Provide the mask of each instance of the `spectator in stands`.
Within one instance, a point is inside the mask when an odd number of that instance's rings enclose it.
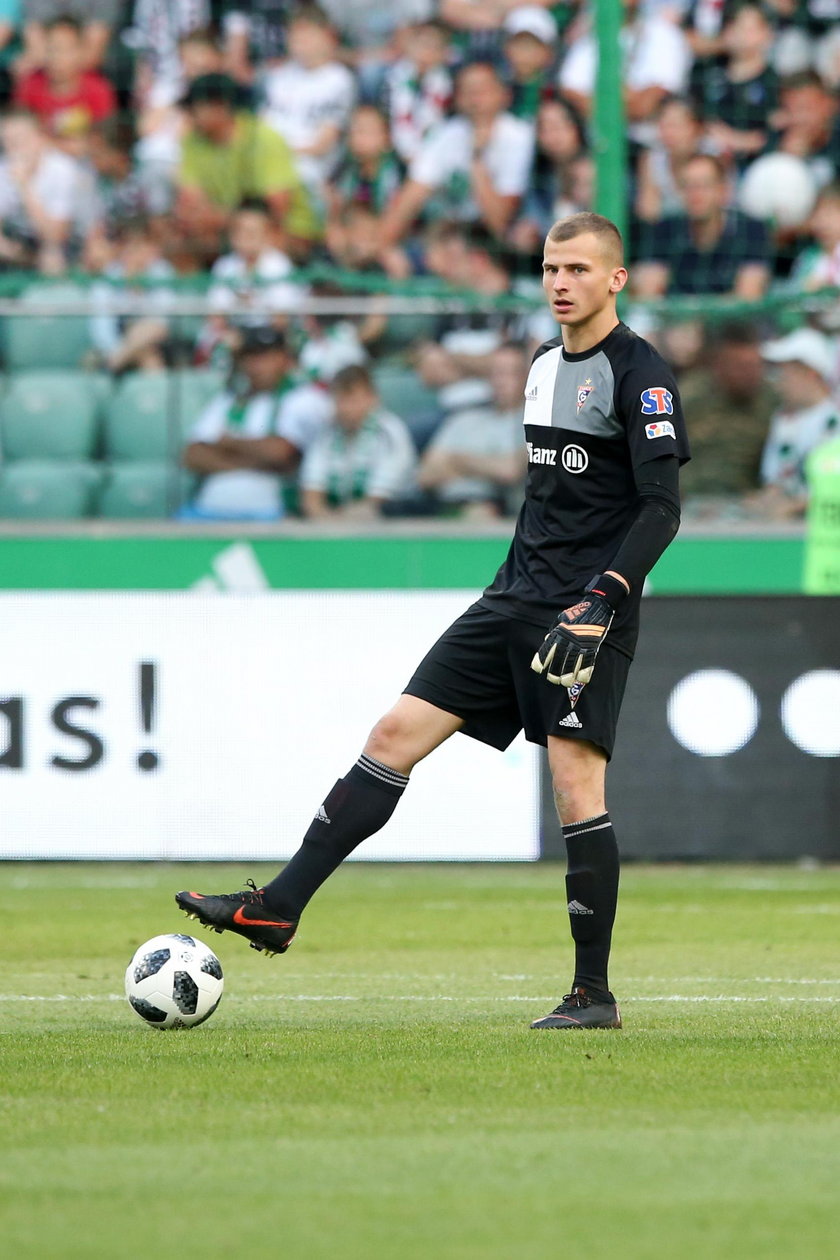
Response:
[[[685,98],[671,96],[664,99],[658,110],[656,135],[651,145],[641,153],[638,161],[635,209],[639,218],[647,222],[653,222],[665,216],[679,213],[683,207],[679,184],[682,169],[687,160],[701,150],[703,139],[703,125],[692,104]]]
[[[840,171],[840,106],[836,93],[829,90],[815,73],[807,71],[782,80],[780,91],[780,106],[773,117],[774,134],[772,148],[792,154],[807,162],[818,187],[822,187],[832,181]]]
[[[93,175],[91,224],[85,244],[85,263],[90,270],[99,272],[113,259],[113,245],[123,225],[141,220],[155,221],[157,233],[160,237],[159,223],[169,203],[157,187],[150,184],[132,161],[136,135],[130,116],[117,114],[92,126],[87,142],[88,165]]]
[[[340,35],[343,55],[348,65],[352,67],[359,81],[361,98],[367,101],[381,100],[384,73],[400,54],[400,36],[405,27],[419,23],[424,23],[435,17],[436,0],[377,0],[321,0],[321,7],[327,12]]]
[[[433,437],[424,453],[418,474],[418,482],[422,488],[435,494],[442,505],[461,507],[471,516],[492,517],[511,512],[519,506],[526,465],[522,428],[522,401],[528,366],[527,357],[522,346],[508,342],[495,352],[490,370],[491,405],[457,412],[449,417]]]
[[[318,197],[322,196],[324,183],[334,170],[355,97],[355,81],[350,70],[337,59],[337,40],[335,31],[323,11],[314,5],[306,4],[296,9],[291,16],[287,30],[288,60],[265,71],[262,81],[263,104],[260,116],[284,138],[293,151],[301,177]]]
[[[15,104],[35,115],[58,146],[75,157],[85,156],[87,136],[92,125],[114,115],[117,107],[116,95],[109,81],[99,71],[85,68],[87,53],[81,23],[72,17],[61,16],[48,23],[44,29],[44,65],[19,79],[14,94]]]
[[[152,77],[152,65],[148,75],[138,74],[137,98],[138,102],[137,139],[132,155],[142,181],[156,205],[156,214],[170,210],[174,199],[176,176],[181,157],[182,142],[188,127],[188,117],[182,106],[182,98],[196,79],[209,74],[218,74],[222,68],[222,56],[217,40],[211,32],[199,29],[187,33],[178,41],[175,64],[156,77]]]
[[[360,333],[369,319],[377,317],[366,317],[360,321],[347,318],[318,317],[307,315],[300,320],[303,339],[299,354],[299,367],[305,378],[323,386],[328,386],[340,370],[349,366],[367,364],[369,357]],[[335,292],[330,286],[316,285],[312,288],[315,296],[324,296]]]
[[[723,27],[737,4],[737,0],[689,0],[688,5],[678,6],[681,13],[680,25],[685,35],[694,58],[694,70],[698,68],[701,63],[722,57],[724,53]]]
[[[311,519],[332,516],[359,518],[376,518],[386,503],[403,497],[411,487],[417,455],[407,428],[400,418],[382,408],[373,380],[365,366],[349,366],[336,373],[330,389],[335,409],[334,418],[315,439],[307,451],[300,473],[303,514]]]
[[[531,4],[511,9],[501,25],[505,36],[503,47],[505,75],[511,91],[510,113],[533,122],[543,99],[552,94],[552,72],[556,63],[558,30],[552,14],[545,8]]]
[[[394,244],[406,234],[434,194],[436,203],[433,217],[457,219],[480,227],[486,235],[502,238],[516,213],[527,186],[533,151],[533,126],[507,112],[509,93],[493,64],[476,62],[463,67],[456,78],[456,115],[427,136],[411,164],[408,178],[387,212],[383,226],[383,244]]]
[[[319,234],[319,225],[286,141],[266,123],[241,107],[240,87],[229,77],[217,74],[201,76],[192,83],[185,99],[193,128],[184,140],[175,213],[181,232],[201,260],[211,260],[219,255],[232,213],[242,201],[252,197],[262,197],[269,206],[274,227],[284,250],[295,258],[306,254]]]
[[[439,22],[431,20],[410,25],[398,33],[402,55],[386,70],[383,93],[394,148],[403,162],[410,164],[428,134],[444,120],[452,99],[453,83],[449,65],[449,38],[447,30]]]
[[[691,55],[685,37],[675,24],[658,15],[646,16],[640,11],[640,0],[624,0],[624,24],[620,36],[624,60],[624,102],[630,137],[642,143],[650,138],[657,109],[668,94],[682,94],[687,86]],[[558,83],[562,94],[588,119],[591,113],[598,59],[596,39],[590,28],[573,42],[561,66]]]
[[[235,350],[242,328],[285,325],[288,313],[298,307],[307,290],[291,280],[294,269],[291,259],[273,245],[271,213],[265,200],[253,198],[242,202],[231,218],[229,237],[231,250],[213,263],[207,301],[213,314],[207,320],[198,340],[197,355],[199,363],[225,356],[225,351]]]
[[[725,169],[717,158],[709,154],[697,154],[683,165],[679,183],[685,209],[683,214],[668,216],[648,226],[641,249],[641,257],[633,271],[634,292],[639,297],[656,297],[668,293],[726,293],[748,300],[759,298],[766,290],[770,275],[771,247],[765,225],[728,206],[729,183]]]
[[[411,264],[405,251],[396,246],[383,248],[382,241],[382,216],[375,213],[372,207],[362,202],[351,202],[330,219],[327,228],[326,243],[330,256],[340,268],[350,271],[379,274],[394,279],[405,279],[411,272]]]
[[[423,384],[436,391],[441,414],[488,402],[492,393],[488,380],[495,353],[509,336],[510,316],[503,311],[484,310],[480,313],[446,315],[438,319],[434,336],[415,348],[415,363]],[[429,228],[425,237],[425,264],[429,273],[455,286],[481,295],[489,308],[494,300],[510,292],[511,278],[501,263],[489,250],[472,242],[461,225],[441,222]],[[412,430],[419,447],[430,436],[426,427],[419,432]],[[430,418],[428,422],[436,424],[440,417]]]
[[[575,110],[568,102],[554,98],[544,100],[539,107],[536,123],[537,148],[532,174],[519,218],[511,230],[510,241],[516,248],[531,253],[541,249],[548,230],[557,219],[589,207],[588,203],[579,205],[576,194],[580,194],[580,160],[586,157],[586,140],[583,125]]]
[[[187,519],[273,520],[284,515],[284,488],[296,474],[302,456],[332,413],[331,402],[322,389],[295,382],[293,358],[282,331],[264,327],[247,330],[238,357],[241,381],[213,398],[197,421],[183,455],[183,465],[203,479],[191,504],[180,514]]]
[[[696,515],[700,506],[692,500],[744,495],[758,489],[761,455],[777,399],[767,379],[758,336],[754,325],[739,323],[725,323],[713,336],[702,363],[680,377],[680,392],[692,447],[692,460],[681,473],[681,493]]]
[[[404,175],[402,164],[392,147],[387,120],[381,111],[374,106],[362,104],[356,107],[351,116],[348,130],[346,155],[332,181],[328,196],[331,216],[335,215],[351,204],[366,206],[377,216],[384,212],[401,186]]]
[[[456,43],[464,60],[483,59],[499,59],[504,41],[503,22],[510,13],[523,6],[523,0],[440,0],[439,18],[455,31]],[[554,0],[533,0],[527,7],[537,7],[552,11],[556,20],[568,21],[579,6],[579,0],[571,0],[570,4],[557,5]]]
[[[774,28],[764,9],[759,4],[747,3],[735,9],[725,24],[722,33],[725,59],[706,62],[700,68],[693,87],[698,109],[704,119],[706,134],[717,153],[742,163],[763,150],[769,141],[768,119],[778,102],[778,78],[769,61],[774,37]]]
[[[136,103],[141,111],[175,105],[187,86],[183,76],[183,42],[194,34],[208,34],[212,18],[212,6],[209,0],[135,0],[132,15],[131,39],[136,55],[134,93]],[[221,65],[214,65],[205,71],[221,69]]]
[[[90,321],[91,342],[97,354],[97,364],[116,374],[133,369],[148,371],[163,369],[167,364],[170,336],[169,316],[174,298],[171,282],[175,271],[162,255],[160,244],[150,224],[146,220],[122,221],[114,234],[112,261],[103,269],[104,280],[92,285],[91,302],[94,313]]]
[[[71,17],[81,24],[85,67],[91,69],[100,67],[106,56],[113,33],[119,24],[122,8],[121,0],[25,0],[24,50],[17,66],[17,74],[22,75],[46,65],[47,26],[57,18]]]
[[[763,356],[768,363],[776,365],[776,386],[782,406],[773,416],[761,463],[762,492],[751,500],[751,509],[774,519],[802,516],[807,502],[807,484],[804,470],[807,457],[821,443],[840,434],[840,413],[831,392],[835,357],[828,339],[815,329],[803,328],[763,347]]]
[[[0,165],[0,257],[19,266],[36,268],[45,274],[55,275],[65,271],[69,256],[87,233],[90,210],[90,189],[79,164],[55,147],[31,114],[19,110],[8,113],[0,122],[0,140],[3,154]]]
[[[794,270],[793,279],[797,286],[812,291],[831,286],[840,288],[840,182],[833,182],[823,189],[817,200],[809,225],[815,244],[798,259]]]
[[[281,61],[287,54],[286,34],[290,16],[297,6],[297,0],[232,0],[228,0],[222,6],[221,20],[224,44],[225,66],[228,73],[243,85],[250,85],[255,77],[255,68],[271,67]]]

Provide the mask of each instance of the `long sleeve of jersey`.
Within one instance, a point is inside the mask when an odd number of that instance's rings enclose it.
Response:
[[[679,458],[670,455],[659,457],[638,465],[634,471],[640,503],[639,510],[609,568],[626,579],[632,591],[640,587],[649,572],[675,536],[680,525]]]

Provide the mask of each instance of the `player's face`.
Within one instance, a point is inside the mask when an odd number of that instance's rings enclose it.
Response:
[[[544,250],[543,271],[543,287],[554,317],[561,325],[571,327],[584,324],[606,309],[611,309],[616,295],[626,284],[627,272],[623,266],[617,266],[598,237],[589,232],[569,240],[557,242],[546,239]]]

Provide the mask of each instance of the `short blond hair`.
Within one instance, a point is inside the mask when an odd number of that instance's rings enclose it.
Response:
[[[616,225],[606,217],[593,212],[585,211],[568,216],[556,221],[548,231],[547,240],[554,242],[564,242],[585,234],[591,234],[599,238],[606,253],[610,255],[618,266],[623,265],[624,252],[622,235]]]

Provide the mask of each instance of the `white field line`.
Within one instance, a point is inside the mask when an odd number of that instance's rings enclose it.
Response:
[[[280,1004],[284,1002],[390,1002],[437,1003],[444,1002],[465,1004],[544,1003],[557,1000],[557,993],[549,995],[494,995],[470,996],[399,994],[356,995],[340,994],[229,995],[227,1003],[246,1004],[252,1002],[270,1002]],[[786,1003],[817,1003],[840,1004],[840,996],[805,996],[757,995],[743,996],[722,993],[716,994],[687,995],[683,994],[637,995],[620,1000],[623,1006],[641,1003],[743,1003],[747,1004]],[[0,1002],[65,1003],[93,1003],[126,1001],[120,993],[75,995],[61,994],[44,995],[0,994]]]

